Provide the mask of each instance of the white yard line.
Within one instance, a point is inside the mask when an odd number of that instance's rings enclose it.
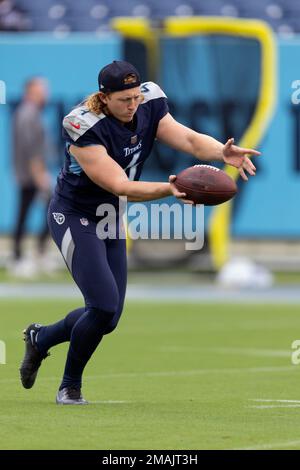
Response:
[[[293,404],[287,405],[289,404],[283,405],[285,404],[279,405],[256,405],[250,406],[250,408],[257,409],[266,409],[283,408],[300,408],[300,403],[298,404]]]
[[[86,376],[86,379],[90,380],[107,379],[131,378],[140,377],[148,378],[157,377],[171,377],[182,376],[186,377],[191,376],[215,374],[242,374],[257,373],[290,372],[296,372],[296,368],[292,366],[271,366],[269,367],[237,368],[200,369],[177,371],[167,371],[145,372],[135,372],[113,373]],[[38,380],[42,382],[55,381],[59,380],[59,376],[51,376],[49,377],[39,377]],[[0,378],[0,384],[17,382],[20,380],[17,378]],[[5,372],[5,366],[2,366],[0,371]]]
[[[246,356],[269,357],[281,357],[283,358],[291,356],[291,351],[287,350],[281,350],[250,348],[204,348],[200,347],[180,346],[166,346],[159,349],[159,351],[166,352],[174,353],[191,352],[209,352],[218,354],[241,355]]]
[[[283,403],[299,403],[300,405],[300,400],[281,399],[280,399],[250,399],[250,401],[258,402],[262,402]]]
[[[227,354],[251,356],[264,357],[280,357],[284,358],[287,357],[291,357],[291,351],[289,350],[264,349],[263,349],[255,348],[215,348],[210,351],[222,354]]]
[[[252,446],[240,448],[232,449],[235,450],[259,450],[276,449],[280,449],[286,447],[294,447],[299,446],[300,449],[300,440],[295,440],[293,441],[289,441],[277,443],[260,444]]]
[[[300,400],[280,399],[250,399],[249,401],[255,402],[258,403],[270,403],[272,404],[254,405],[249,406],[250,408],[259,409],[264,409],[285,408],[299,408],[300,406]]]
[[[122,404],[133,403],[130,401],[116,400],[112,400],[94,401],[89,400],[87,401],[91,404]]]

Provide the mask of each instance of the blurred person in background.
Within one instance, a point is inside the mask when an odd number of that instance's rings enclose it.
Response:
[[[45,251],[45,247],[49,232],[47,222],[46,211],[42,228],[38,236],[38,240],[37,247],[39,256],[39,260],[28,259],[23,256],[22,247],[22,243],[24,236],[26,221],[30,208],[38,195],[42,200],[47,208],[51,193],[51,179],[46,166],[46,130],[43,123],[41,113],[48,100],[48,82],[43,78],[39,77],[35,77],[26,82],[25,86],[23,98],[16,110],[13,117],[13,146],[14,148],[13,163],[16,181],[19,189],[19,204],[15,228],[13,236],[13,261],[10,267],[11,274],[25,277],[29,277],[36,274],[39,266],[37,261],[42,262]]]

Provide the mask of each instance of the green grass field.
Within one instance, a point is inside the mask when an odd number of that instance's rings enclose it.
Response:
[[[58,346],[42,365],[35,387],[30,390],[22,389],[18,377],[18,369],[23,353],[22,329],[32,321],[47,323],[56,321],[77,305],[75,301],[0,300],[0,339],[6,343],[7,364],[0,366],[0,445],[1,449],[225,449],[251,448],[256,449],[300,449],[300,389],[299,384],[300,366],[291,365],[291,342],[300,338],[300,315],[298,306],[216,305],[190,304],[128,303],[118,330],[105,338],[86,369],[83,392],[90,405],[81,407],[60,407],[53,403],[63,370],[67,345]]]

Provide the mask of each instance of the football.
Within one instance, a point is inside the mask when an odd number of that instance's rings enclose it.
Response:
[[[177,189],[181,192],[187,193],[186,199],[192,200],[195,204],[216,205],[223,203],[231,199],[237,192],[237,186],[234,180],[223,171],[216,167],[208,165],[200,164],[185,169],[178,174],[174,183]]]

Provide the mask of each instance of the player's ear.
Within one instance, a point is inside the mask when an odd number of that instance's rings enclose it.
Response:
[[[104,103],[105,104],[107,104],[108,96],[108,95],[102,92],[99,92],[99,95],[100,101]]]

